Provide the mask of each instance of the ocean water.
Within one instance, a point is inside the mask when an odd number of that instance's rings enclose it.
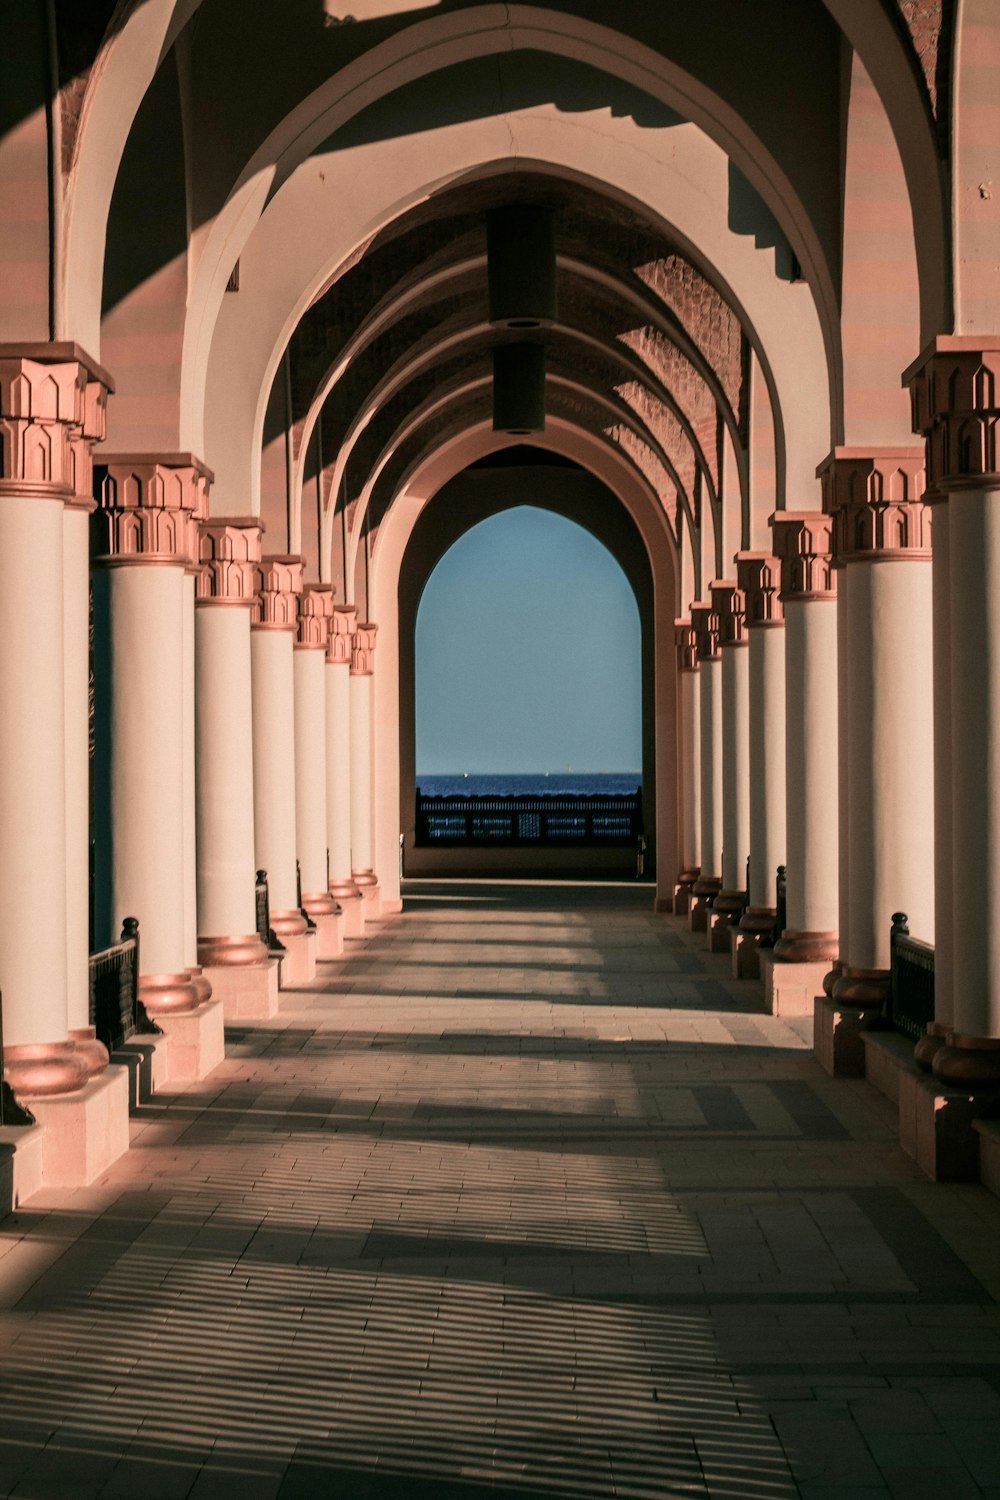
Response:
[[[563,772],[544,774],[478,774],[426,775],[418,773],[416,777],[417,788],[426,796],[465,795],[532,795],[559,794],[590,795],[600,793],[631,793],[642,786],[641,772],[599,773],[583,773]]]

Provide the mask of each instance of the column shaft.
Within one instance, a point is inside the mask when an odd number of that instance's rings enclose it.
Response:
[[[744,552],[737,555],[738,580],[744,593],[748,642],[749,794],[750,883],[747,908],[739,926],[748,933],[770,933],[775,922],[777,869],[786,863],[785,830],[785,659],[784,620],[780,597],[780,568],[773,555],[761,552]]]
[[[350,673],[350,762],[352,873],[355,884],[365,892],[377,886],[377,877],[373,867],[373,832],[372,687],[376,626],[372,624],[359,624],[355,634]]]
[[[326,669],[327,814],[327,839],[330,856],[330,891],[344,906],[349,936],[354,930],[350,917],[351,902],[357,904],[360,894],[352,876],[351,827],[351,785],[350,668],[356,625],[356,613],[350,606],[334,607]]]

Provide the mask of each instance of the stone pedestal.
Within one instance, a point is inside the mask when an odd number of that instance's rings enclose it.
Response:
[[[877,1004],[870,1012],[855,1006],[841,1007],[829,996],[822,992],[823,973],[828,971],[829,965],[818,965],[823,971],[818,977],[819,985],[814,1002],[814,1021],[813,1044],[815,1055],[826,1072],[832,1076],[851,1077],[865,1077],[864,1034],[871,1022],[877,1020],[881,1013],[881,1005]]]
[[[728,930],[731,971],[735,979],[759,979],[761,975],[760,954],[756,938],[752,933],[747,933],[736,927],[730,926]]]
[[[161,1015],[156,1018],[167,1038],[166,1052],[167,1072],[166,1083],[169,1085],[202,1081],[224,1059],[225,1048],[223,1003],[214,998],[190,1011]]]
[[[759,950],[760,976],[764,986],[765,1008],[773,1015],[813,1015],[816,997],[822,994],[822,980],[830,965],[825,961],[802,963],[788,963],[775,960],[773,949]]]
[[[214,966],[207,970],[212,986],[214,998],[222,1003],[222,1015],[229,1022],[270,1019],[277,1015],[279,1007],[279,959],[268,959],[265,963],[252,965]]]
[[[316,979],[317,967],[317,939],[316,932],[310,929],[303,933],[282,939],[285,950],[279,961],[279,987],[307,984]]]
[[[343,954],[344,945],[343,921],[340,911],[324,915],[316,915],[313,919],[316,923],[317,957],[320,961],[329,961],[337,959]]]
[[[64,1188],[87,1186],[103,1173],[129,1148],[129,1081],[126,1069],[112,1066],[90,1080],[77,1093],[43,1098],[22,1097],[21,1102],[34,1115],[40,1135],[42,1186]]]

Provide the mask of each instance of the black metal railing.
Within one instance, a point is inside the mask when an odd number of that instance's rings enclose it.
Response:
[[[884,1019],[894,1028],[917,1042],[922,1038],[935,1014],[935,950],[933,946],[910,936],[906,913],[893,913],[890,941],[890,994]]]
[[[302,889],[300,861],[296,859],[296,881],[297,903],[300,913],[306,922],[308,929],[312,930],[316,928],[316,923],[302,905]]]
[[[567,846],[625,844],[635,845],[643,832],[641,789],[633,793],[581,795],[566,794],[532,795],[427,796],[417,790],[415,841],[418,846],[459,845],[528,846],[541,844]]]
[[[269,894],[266,870],[259,868],[256,872],[255,895],[256,919],[256,929],[259,938],[272,953],[282,953],[287,951],[270,926]]]
[[[786,867],[782,865],[777,867],[776,880],[776,910],[775,921],[770,933],[765,933],[759,940],[759,947],[771,948],[777,943],[785,929],[787,918],[786,913],[787,899],[786,876]],[[748,891],[749,889],[749,860],[748,862]]]
[[[89,1024],[95,1028],[97,1037],[111,1053],[132,1036],[139,1034],[158,1034],[159,1028],[149,1018],[139,998],[139,923],[135,917],[124,919],[120,942],[89,956]]]

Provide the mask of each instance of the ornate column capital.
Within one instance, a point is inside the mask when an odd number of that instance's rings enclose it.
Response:
[[[255,589],[251,617],[251,629],[297,632],[298,621],[299,597],[302,593],[304,563],[301,556],[283,555],[279,556],[263,556],[254,569]]]
[[[773,536],[773,550],[781,565],[781,600],[786,603],[791,599],[818,600],[833,599],[836,595],[836,576],[832,566],[832,518],[821,512],[785,512],[775,512],[770,519]]]
[[[691,621],[678,618],[674,623],[675,642],[678,656],[678,667],[681,672],[696,672],[700,669],[697,657],[697,636]]]
[[[743,592],[734,580],[715,580],[710,585],[712,602],[719,619],[720,646],[747,645],[746,624],[746,606]]]
[[[138,564],[190,565],[192,555],[194,515],[206,507],[212,472],[193,455],[185,453],[156,455],[158,454],[102,454],[94,467],[94,487],[98,503],[100,528],[99,559],[109,565]]]
[[[910,390],[913,428],[926,438],[927,485],[946,490],[967,487],[1000,487],[1000,335],[939,335],[903,373],[902,382]]]
[[[261,560],[261,536],[264,527],[258,517],[210,517],[198,521],[200,566],[196,576],[196,603],[201,606],[239,606],[252,607],[254,603],[256,566]]]
[[[719,629],[719,617],[712,602],[698,601],[690,604],[690,616],[697,643],[697,656],[699,663],[720,660]]]
[[[930,515],[924,499],[924,451],[918,446],[836,447],[817,469],[817,477],[822,481],[823,511],[833,517],[833,550],[835,567],[855,557],[920,560],[930,558]]]
[[[296,649],[327,650],[333,612],[333,588],[328,585],[310,583],[305,585],[301,596]]]
[[[376,641],[377,625],[373,623],[362,623],[357,625],[353,638],[353,646],[350,671],[352,676],[371,676],[374,669],[374,653]]]
[[[76,496],[90,496],[90,445],[104,436],[104,407],[113,383],[110,376],[74,343],[41,343],[37,344],[0,344],[0,493],[25,494],[72,503]]]
[[[766,626],[781,626],[785,623],[780,595],[781,583],[780,561],[772,553],[748,551],[736,554],[737,581],[744,594],[746,622],[747,628]]]
[[[357,628],[357,611],[353,605],[335,605],[332,612],[330,624],[330,633],[327,651],[327,664],[350,665],[354,646],[354,635]]]

